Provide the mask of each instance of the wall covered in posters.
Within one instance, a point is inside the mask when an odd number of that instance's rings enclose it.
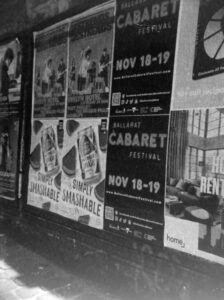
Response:
[[[35,46],[33,100],[32,138],[31,145],[28,199],[27,203],[32,206],[52,212],[86,225],[103,230],[104,216],[104,203],[108,124],[109,98],[113,35],[114,10],[112,4],[105,7],[100,7],[89,13],[67,20],[62,23],[35,34]]]
[[[21,44],[17,38],[10,43],[0,46],[0,197],[10,200],[15,200],[15,199],[17,164],[18,145],[19,125],[19,121],[21,98],[21,83],[22,61],[22,53]]]

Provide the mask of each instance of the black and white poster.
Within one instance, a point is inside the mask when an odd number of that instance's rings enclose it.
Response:
[[[0,118],[8,118],[8,116],[12,116],[18,118],[20,113],[21,93],[21,88],[22,66],[22,52],[21,45],[18,39],[16,39],[11,42],[5,45],[0,46]]]
[[[67,66],[67,46],[68,28],[68,24],[58,26],[54,26],[42,32],[37,33],[35,36],[34,81],[33,94],[34,99],[33,110],[33,117],[38,119],[45,118],[51,118],[64,117],[65,109],[66,78]]]
[[[19,125],[19,121],[12,118],[4,119],[1,118],[0,121],[0,197],[9,200],[15,200],[16,177],[17,167],[17,161],[18,143]]]
[[[111,118],[110,122],[108,140],[108,155],[106,176],[105,219],[105,229],[149,241],[162,242],[164,215],[164,196],[165,174],[168,116],[152,116],[151,118],[147,117],[117,117]]]
[[[197,31],[196,40],[195,57],[193,73],[193,79],[199,79],[205,77],[207,77],[224,72],[224,20],[224,4],[222,0],[201,0],[199,10]]]
[[[111,109],[111,115],[129,115],[164,114],[169,112],[173,71],[177,26],[179,7],[179,0],[162,1],[154,0],[132,1],[123,1],[117,1],[116,25],[112,84]]]
[[[113,32],[114,18],[114,9],[112,8],[105,11],[85,18],[81,20],[72,22],[69,33],[70,39],[69,72],[67,118],[77,118],[108,117],[110,82],[112,55]]]
[[[165,227],[164,240],[165,246],[208,259],[215,262],[224,263],[224,240],[223,231],[224,225],[223,221],[224,201],[223,202],[224,190],[224,108],[212,108],[210,109],[205,109],[174,111],[171,113],[169,137],[167,165],[166,193],[165,200]]]
[[[174,69],[173,86],[171,105],[171,110],[193,109],[202,108],[223,107],[224,90],[223,85],[224,75],[223,71],[224,61],[224,45],[223,26],[224,6],[223,1],[215,0],[189,0],[180,2],[180,7],[177,42],[176,49]]]

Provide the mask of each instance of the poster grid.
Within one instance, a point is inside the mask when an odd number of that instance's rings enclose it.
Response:
[[[61,98],[55,99],[55,82],[50,88],[49,94],[43,96],[43,83],[35,82],[33,89],[33,108],[32,131],[31,154],[29,178],[28,205],[52,212],[83,224],[99,229],[103,229],[103,224],[106,159],[107,152],[108,118],[110,69],[106,62],[106,72],[104,69],[102,57],[111,57],[112,53],[114,8],[110,5],[83,17],[72,19],[36,34],[35,64],[34,75],[38,80],[38,71],[41,65],[41,71],[44,77],[45,70],[42,62],[48,58],[53,48],[54,59],[58,57],[56,51],[60,51],[60,57],[65,58],[65,78],[64,87],[65,93],[63,102],[58,106]],[[64,39],[64,33],[68,29],[68,38],[60,49],[54,50],[54,46]],[[86,76],[85,81],[81,79],[81,72],[85,69]],[[101,82],[100,89],[96,89],[99,80]],[[51,104],[56,109],[52,115]],[[83,53],[83,62],[80,58],[80,53]],[[93,64],[96,68],[94,77],[93,70]],[[89,53],[84,53],[87,47]],[[107,53],[102,53],[106,47]],[[102,28],[102,20],[105,24]],[[56,42],[53,41],[56,35]]]
[[[117,1],[116,6],[114,56],[110,110],[110,117],[106,182],[105,225],[105,229],[126,236],[148,242],[163,244],[165,178],[167,135],[173,73],[173,68],[179,7],[179,1],[151,1]]]

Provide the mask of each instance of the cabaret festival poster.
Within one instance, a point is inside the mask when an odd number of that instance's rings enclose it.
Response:
[[[135,117],[131,116],[125,117],[114,117],[110,119],[109,133],[108,138],[108,153],[106,177],[105,218],[105,229],[123,235],[139,239],[146,242],[163,243],[164,215],[164,195],[165,177],[166,155],[168,116]]]
[[[66,80],[67,64],[67,51],[68,29],[68,24],[57,26],[56,25],[41,32],[34,34],[34,43],[35,47],[34,56],[34,72],[33,95],[33,117],[38,119],[43,118],[53,118],[64,117],[65,109]]]
[[[79,118],[108,117],[109,97],[112,62],[113,31],[114,23],[114,9],[112,8],[75,21],[71,22],[69,33],[70,40],[69,53],[68,100],[67,111],[67,118]]]
[[[115,33],[115,39],[113,69],[112,82],[111,111],[111,116],[132,115],[165,114],[169,113],[170,106],[174,59],[175,51],[177,27],[179,8],[179,0],[165,1],[159,0],[129,1],[123,0],[117,2]]]

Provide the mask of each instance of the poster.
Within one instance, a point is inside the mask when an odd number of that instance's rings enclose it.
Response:
[[[163,1],[154,0],[132,1],[121,0],[117,2],[116,22],[114,56],[112,83],[111,110],[111,114],[115,116],[126,115],[165,114],[169,113],[171,94],[176,37],[179,6],[179,0]]]
[[[22,64],[22,54],[21,45],[18,39],[16,39],[11,42],[7,44],[0,47],[0,118],[11,116],[18,118],[20,111],[21,89]]]
[[[224,5],[222,0],[191,0],[189,1],[181,1],[180,15],[179,20],[175,63],[173,85],[171,110],[179,110],[203,107],[207,108],[212,107],[223,107],[224,90],[223,86],[224,50],[223,27]]]
[[[107,163],[106,186],[105,221],[105,229],[111,231],[148,241],[157,242],[161,243],[163,234],[164,214],[164,197],[165,175],[166,155],[168,116],[160,116],[144,117],[112,117],[110,121],[108,140],[108,158]]]
[[[86,118],[99,117],[104,117],[108,116],[109,99],[112,52],[114,13],[113,7],[105,11],[85,18],[79,21],[75,21],[71,23],[69,35],[70,36],[69,59],[69,71],[68,94],[67,117],[70,118],[78,118],[82,117]]]
[[[19,121],[10,118],[6,119],[1,118],[0,121],[0,197],[9,200],[15,200],[16,181],[17,161],[18,144],[19,126]]]
[[[33,91],[34,102],[33,109],[33,117],[37,119],[46,118],[55,118],[64,117],[65,109],[66,76],[67,68],[67,46],[68,28],[68,24],[59,26],[55,26],[43,32],[37,33],[34,38],[35,40],[34,76]]]
[[[219,0],[213,1],[209,1],[201,0],[200,3],[198,19],[195,52],[194,66],[193,73],[193,79],[197,80],[204,77],[209,77],[216,74],[223,73],[224,71],[224,39],[223,35],[224,31],[223,19],[224,15],[224,6],[223,1]]]
[[[70,119],[66,121],[66,126],[63,153],[62,162],[62,196],[60,202],[60,214],[86,225],[99,229],[103,229],[104,200],[105,188],[105,179],[106,161],[107,145],[108,123],[107,117],[102,119],[98,118],[90,119],[81,118],[79,119]]]
[[[62,150],[64,142],[64,122],[62,118],[57,120],[33,120],[32,125],[32,135],[30,155],[29,186],[28,184],[28,197],[27,204],[53,212],[58,213],[58,204],[60,199],[61,179],[62,171],[61,164]]]
[[[224,108],[211,108],[205,109],[173,111],[171,114],[167,164],[166,194],[165,199],[165,229],[164,240],[165,246],[196,255],[217,262],[224,263],[223,225],[224,197]]]

